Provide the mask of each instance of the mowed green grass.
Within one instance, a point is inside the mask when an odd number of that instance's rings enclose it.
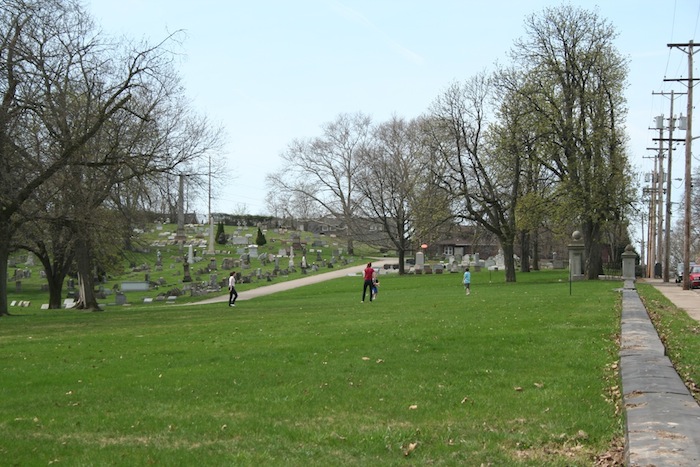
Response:
[[[649,315],[664,345],[667,354],[673,363],[675,368],[695,398],[700,400],[700,338],[700,326],[698,321],[689,316],[687,312],[677,307],[652,285],[642,283],[637,285],[638,292],[643,301]]]
[[[361,277],[347,277],[246,301],[241,299],[234,309],[223,304],[117,308],[97,313],[68,310],[34,312],[0,319],[0,465],[589,465],[623,435],[617,390],[616,364],[620,301],[617,282],[575,282],[570,290],[565,271],[519,274],[517,284],[503,283],[503,273],[478,272],[472,274],[472,295],[465,296],[458,274],[412,276],[382,276],[378,301],[361,303]]]

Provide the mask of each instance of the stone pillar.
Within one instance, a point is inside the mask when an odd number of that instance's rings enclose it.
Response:
[[[425,263],[424,253],[420,251],[418,251],[415,256],[415,265],[418,266],[423,266]]]
[[[584,245],[581,233],[578,230],[572,233],[572,242],[568,245],[569,257],[569,262],[570,280],[580,280],[584,279],[583,270],[584,263],[583,259]]]
[[[422,274],[424,268],[425,262],[424,254],[422,251],[418,251],[415,255],[415,259],[414,272],[417,274]]]
[[[633,250],[634,250],[632,245],[627,245],[624,252],[622,254],[622,273],[623,279],[628,280],[636,280],[635,270],[635,266],[636,254]]]

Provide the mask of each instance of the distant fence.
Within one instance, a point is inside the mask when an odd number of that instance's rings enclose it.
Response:
[[[616,278],[622,278],[622,265],[621,261],[612,261],[614,262],[603,263],[602,270],[603,268],[603,277],[611,279]]]

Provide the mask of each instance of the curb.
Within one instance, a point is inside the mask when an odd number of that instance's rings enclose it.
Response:
[[[664,347],[635,288],[626,282],[622,294],[621,340],[620,351],[620,369],[623,391],[623,400],[626,416],[625,464],[631,466],[649,466],[653,465],[694,466],[700,465],[700,407],[692,396],[666,355]]]

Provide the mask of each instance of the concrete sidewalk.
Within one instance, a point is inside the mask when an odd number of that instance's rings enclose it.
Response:
[[[623,289],[620,358],[620,369],[627,426],[626,430],[625,461],[628,466],[700,466],[700,407],[691,394],[674,368],[641,300],[638,295],[633,281],[626,281]],[[680,308],[696,319],[700,320],[700,295],[695,291],[684,291],[676,283],[664,283],[659,280],[647,279],[641,281],[654,286]]]
[[[681,285],[674,282],[664,282],[660,279],[647,279],[640,279],[639,282],[653,285],[656,288],[674,304],[679,308],[685,310],[689,316],[700,322],[700,289],[683,290]]]
[[[303,286],[317,283],[341,277],[355,275],[362,279],[362,270],[366,267],[366,263],[345,268],[331,269],[327,272],[319,273],[303,276],[299,278],[280,282],[274,282],[267,285],[248,290],[238,290],[238,297],[236,301],[247,300],[262,296]],[[198,302],[196,304],[224,303],[228,303],[229,295],[227,291],[225,294]],[[377,260],[372,260],[373,267],[378,267],[382,268],[385,264],[394,264],[398,263],[398,258],[384,258]],[[358,282],[358,290],[361,290],[362,282]]]

